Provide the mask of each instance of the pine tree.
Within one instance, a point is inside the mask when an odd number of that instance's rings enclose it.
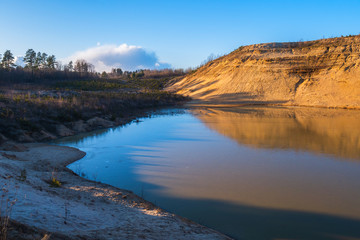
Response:
[[[1,64],[3,68],[7,69],[11,69],[9,68],[16,66],[14,63],[14,59],[13,55],[10,50],[6,50],[3,56]]]
[[[46,64],[49,69],[55,69],[56,59],[54,55],[50,55],[52,56],[47,57],[46,62],[48,63]]]
[[[41,66],[42,68],[46,68],[47,64],[47,59],[48,55],[46,53],[42,53],[41,58]]]
[[[38,52],[36,56],[35,63],[35,68],[40,68],[42,56],[41,52]]]
[[[36,61],[36,52],[32,49],[28,49],[26,53],[24,59],[25,64],[26,62],[25,68],[28,68],[33,69]]]

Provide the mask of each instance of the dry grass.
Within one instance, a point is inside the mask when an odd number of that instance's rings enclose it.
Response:
[[[13,85],[0,88],[0,133],[10,139],[20,141],[19,136],[25,134],[34,137],[34,133],[48,132],[56,136],[57,132],[56,129],[57,125],[71,123],[80,120],[86,121],[95,117],[99,117],[111,121],[134,115],[140,109],[148,109],[173,105],[185,101],[187,98],[161,90],[170,79],[134,79],[130,81],[114,80],[63,81],[37,84],[31,85]]]
[[[7,238],[7,234],[9,223],[11,213],[12,209],[16,202],[16,199],[11,199],[8,195],[8,187],[6,183],[2,186],[1,191],[0,210],[0,240],[6,240]]]

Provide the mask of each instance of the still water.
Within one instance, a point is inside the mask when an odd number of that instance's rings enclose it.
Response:
[[[87,153],[86,157],[68,166],[75,172],[87,178],[130,190],[165,209],[215,229],[237,239],[360,239],[360,111],[304,108],[268,108],[224,107],[222,108],[202,108],[186,110],[168,110],[125,126],[62,139],[56,143],[78,148]]]

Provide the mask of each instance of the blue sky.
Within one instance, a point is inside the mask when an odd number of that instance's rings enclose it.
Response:
[[[98,47],[103,46],[116,48],[123,44],[137,47],[148,54],[144,57],[148,59],[155,56],[151,63],[184,68],[197,66],[211,54],[226,54],[242,45],[269,42],[275,42],[306,40],[360,33],[360,0],[326,1],[321,0],[265,1],[260,0],[244,1],[221,0],[215,1],[189,0],[175,1],[152,1],[130,0],[126,1],[104,0],[87,1],[83,0],[70,1],[64,0],[0,0],[0,54],[9,49],[16,55],[23,55],[27,49],[32,48],[37,51],[55,54],[58,59],[69,60],[70,56],[79,57],[86,53],[91,55],[92,59],[96,59],[91,50],[99,52]],[[125,47],[122,53],[111,53],[113,59],[122,54],[130,49]],[[137,51],[138,57],[143,56]]]

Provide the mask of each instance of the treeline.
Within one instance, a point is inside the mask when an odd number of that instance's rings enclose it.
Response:
[[[23,59],[25,66],[17,66],[15,63],[15,58],[10,50],[6,50],[2,56],[0,53],[0,81],[3,83],[9,82],[9,83],[38,81],[45,80],[65,80],[84,79],[99,78],[99,74],[95,70],[94,66],[84,60],[77,60],[74,64],[71,60],[68,64],[64,65],[57,61],[55,55],[49,55],[46,53],[36,52],[32,49],[27,50]]]
[[[159,70],[141,69],[134,71],[124,71],[123,72],[121,68],[113,68],[110,73],[102,72],[101,77],[104,78],[110,78],[115,79],[119,78],[126,79],[150,78],[164,78],[182,76],[186,74],[190,71],[192,71],[191,69],[187,70],[181,69],[163,69]]]
[[[53,80],[70,80],[93,79],[105,78],[112,79],[121,79],[126,80],[143,78],[145,79],[149,78],[153,79],[166,78],[170,78],[184,75],[193,69],[183,70],[185,69],[168,69],[156,70],[142,69],[134,71],[124,71],[120,68],[114,68],[110,73],[104,72],[100,73],[96,72],[94,65],[82,59],[63,64],[59,61],[57,61],[55,55],[49,55],[46,53],[37,52],[32,49],[28,49],[23,58],[24,66],[17,66],[15,63],[15,58],[10,50],[6,50],[4,54],[0,54],[0,80],[2,84],[10,83],[35,82]]]

